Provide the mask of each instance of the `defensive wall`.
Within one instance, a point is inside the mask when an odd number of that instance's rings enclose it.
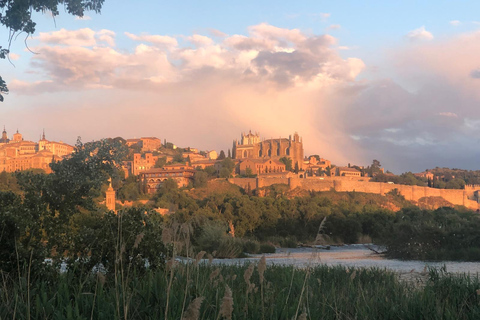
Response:
[[[255,178],[233,178],[229,179],[230,182],[246,189],[249,184],[250,191],[258,188],[267,187],[276,184],[286,184],[291,189],[299,188],[311,191],[327,191],[334,190],[340,192],[352,192],[352,191],[384,195],[395,189],[408,200],[413,201],[417,201],[425,197],[441,197],[447,201],[455,205],[461,205],[474,210],[480,209],[479,203],[474,198],[475,192],[480,190],[480,185],[474,186],[468,186],[464,189],[439,189],[427,187],[395,184],[380,182],[371,182],[366,178],[342,177],[309,177],[305,178],[293,177],[260,177]]]

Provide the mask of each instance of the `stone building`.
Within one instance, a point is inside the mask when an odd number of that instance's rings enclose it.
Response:
[[[13,139],[9,140],[5,129],[3,130],[0,146],[0,171],[12,172],[31,169],[41,169],[50,174],[51,170],[49,164],[53,161],[59,161],[74,151],[74,147],[62,142],[49,141],[45,137],[45,132],[41,137],[40,141],[36,143],[32,141],[25,141],[22,135],[18,131],[13,135]]]
[[[290,134],[289,138],[267,139],[261,139],[258,132],[252,133],[251,130],[248,134],[242,133],[241,140],[234,140],[233,144],[232,155],[233,159],[237,159],[241,160],[248,159],[269,159],[278,160],[283,157],[289,157],[292,161],[292,168],[294,168],[297,164],[299,169],[303,169],[304,163],[304,155],[302,139],[299,137],[298,133],[294,133],[293,138]]]
[[[38,151],[40,151],[47,150],[51,152],[55,155],[61,157],[63,157],[70,154],[74,151],[74,147],[65,143],[64,144],[61,140],[60,142],[52,141],[47,140],[45,136],[45,131],[43,131],[42,138],[39,140],[38,145]],[[15,140],[15,134],[14,136],[14,142]],[[18,135],[18,130],[17,133]]]
[[[331,161],[322,158],[318,158],[315,156],[311,156],[308,158],[309,159],[304,161],[304,169],[308,174],[310,176],[319,176],[326,175],[327,170],[331,167]]]
[[[332,174],[334,171],[336,176],[357,177],[361,177],[361,172],[358,170],[354,168],[348,167],[336,167],[335,170],[331,170]]]
[[[140,153],[135,153],[134,156],[133,161],[129,161],[126,163],[129,173],[129,174],[138,175],[140,172],[154,168],[155,164],[158,159],[158,156],[153,156],[153,154],[151,153],[145,153],[144,157],[142,157]]]
[[[248,173],[248,169],[250,169],[250,174],[254,174],[261,175],[259,174],[279,173],[285,171],[285,164],[277,160],[269,159],[247,159],[240,162],[239,166],[239,170],[240,174],[244,175]]]
[[[127,139],[125,144],[129,147],[133,145],[138,144],[141,146],[141,151],[145,152],[149,152],[158,150],[161,146],[161,141],[159,138],[155,137],[143,137],[139,139],[133,138],[135,139]]]
[[[196,171],[194,167],[182,164],[176,164],[172,165],[167,165],[162,168],[155,168],[141,172],[140,177],[145,193],[153,194],[159,189],[164,181],[168,179],[172,179],[176,181],[179,187],[183,187],[193,180],[194,175]]]

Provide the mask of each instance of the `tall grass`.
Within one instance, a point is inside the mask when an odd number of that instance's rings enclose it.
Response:
[[[143,272],[139,275],[133,269],[123,290],[118,290],[114,278],[108,276],[103,280],[97,274],[85,273],[80,280],[78,273],[68,272],[31,280],[28,285],[27,273],[19,279],[1,273],[2,283],[0,291],[0,319],[160,319],[164,318],[173,319],[329,319],[480,319],[480,279],[466,276],[453,276],[434,270],[430,271],[429,279],[424,287],[416,287],[398,281],[394,273],[377,269],[347,269],[343,267],[318,266],[305,269],[296,269],[291,266],[267,266],[264,271],[262,265],[248,265],[218,266],[203,261],[199,263],[179,263],[170,269]],[[118,305],[118,301],[129,301],[127,306]]]

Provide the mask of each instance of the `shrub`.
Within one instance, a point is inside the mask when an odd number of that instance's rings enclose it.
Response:
[[[229,236],[224,236],[221,240],[216,255],[217,258],[224,258],[228,259],[235,258],[239,257],[240,255],[243,251],[243,245],[241,240],[236,238],[233,238]]]
[[[267,243],[263,243],[261,244],[260,245],[260,252],[258,253],[275,253],[276,251],[276,247],[271,244]]]
[[[297,248],[297,246],[298,242],[296,237],[294,236],[290,236],[285,238],[280,242],[281,247],[288,248]]]
[[[256,254],[260,252],[260,245],[258,241],[254,240],[246,240],[243,244],[243,251],[250,254]]]
[[[201,233],[197,240],[198,248],[200,251],[203,250],[207,252],[211,253],[219,248],[223,238],[226,237],[226,232],[227,228],[225,224],[220,222],[206,222],[202,227]]]

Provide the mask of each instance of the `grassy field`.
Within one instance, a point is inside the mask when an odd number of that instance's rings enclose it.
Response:
[[[480,319],[480,282],[478,278],[449,275],[437,270],[430,270],[427,282],[421,286],[400,282],[394,273],[376,269],[347,269],[343,267],[333,267],[319,266],[302,269],[284,266],[266,266],[263,258],[258,264],[231,266],[215,266],[204,260],[199,263],[188,264],[169,262],[165,270],[149,271],[139,274],[128,268],[119,268],[108,276],[73,270],[63,274],[53,274],[35,279],[2,274],[2,286],[0,290],[0,319]]]

